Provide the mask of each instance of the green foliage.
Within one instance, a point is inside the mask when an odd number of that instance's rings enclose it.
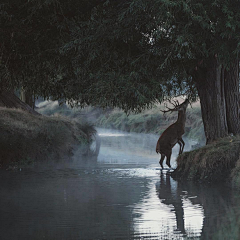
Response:
[[[134,0],[115,1],[111,0],[69,1],[57,0],[12,0],[3,2],[0,6],[0,39],[2,44],[0,50],[0,87],[11,88],[19,86],[32,90],[38,95],[47,97],[51,96],[56,99],[65,99],[72,104],[78,104],[82,106],[89,104],[105,107],[109,106],[122,108],[126,111],[139,111],[143,109],[152,107],[154,103],[161,102],[167,98],[184,94],[188,95],[190,99],[196,99],[196,91],[195,86],[190,76],[191,71],[199,64],[208,64],[204,60],[216,55],[222,63],[226,65],[238,55],[240,48],[240,14],[239,10],[240,4],[239,0],[192,1],[180,0],[176,1],[156,0],[152,1]]]

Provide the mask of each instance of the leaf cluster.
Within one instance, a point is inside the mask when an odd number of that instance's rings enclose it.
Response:
[[[179,0],[175,1],[165,0],[155,0],[151,1],[137,0],[85,0],[81,1],[45,0],[10,0],[0,5],[0,36],[2,44],[0,50],[0,87],[11,88],[21,86],[31,89],[37,94],[47,97],[51,96],[56,99],[63,98],[71,103],[83,106],[87,104],[118,107],[128,110],[138,111],[164,99],[184,94],[193,99],[197,96],[195,87],[190,74],[192,69],[205,59],[217,55],[221,62],[226,65],[234,58],[237,58],[240,48],[240,0],[218,0],[213,1]]]

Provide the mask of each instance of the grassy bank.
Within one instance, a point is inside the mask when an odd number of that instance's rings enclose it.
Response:
[[[155,106],[152,110],[146,110],[141,113],[135,114],[133,113],[128,116],[122,111],[118,109],[115,109],[110,112],[109,113],[99,117],[96,121],[96,125],[102,127],[107,128],[111,128],[130,132],[147,133],[152,133],[160,135],[166,128],[177,120],[177,112],[169,113],[164,115],[160,110],[163,108],[159,106]],[[185,137],[189,137],[200,141],[204,141],[204,134],[200,107],[196,108],[191,109],[191,108],[187,110],[187,117],[185,131],[186,129]]]
[[[172,174],[172,176],[182,179],[189,179],[197,181],[206,182],[226,182],[230,183],[235,186],[240,186],[240,136],[234,137],[229,137],[223,138],[199,149],[190,152],[186,152],[181,155],[177,158],[177,168]]]
[[[0,140],[0,144],[1,148],[0,153],[0,168],[16,167],[16,166],[28,164],[41,161],[47,161],[51,159],[60,160],[65,159],[70,159],[76,149],[82,148],[82,153],[86,152],[91,140],[91,136],[95,133],[95,129],[91,126],[82,125],[80,123],[61,116],[49,117],[38,115],[33,115],[21,110],[4,108],[0,108],[0,127],[1,131]]]
[[[155,105],[152,109],[149,109],[137,114],[131,113],[128,115],[123,111],[119,109],[102,109],[91,107],[87,107],[84,109],[75,108],[71,109],[65,105],[59,106],[57,102],[46,102],[40,103],[38,111],[43,114],[48,115],[60,114],[73,118],[82,119],[86,119],[90,122],[94,123],[98,127],[107,128],[125,131],[129,132],[146,133],[152,133],[160,135],[170,124],[174,123],[177,119],[177,114],[176,112],[164,114],[159,110],[163,110],[163,106],[159,105]],[[200,142],[205,142],[205,138],[202,121],[201,115],[201,111],[199,103],[195,103],[192,108],[190,107],[187,109],[186,132],[184,136],[196,140]]]

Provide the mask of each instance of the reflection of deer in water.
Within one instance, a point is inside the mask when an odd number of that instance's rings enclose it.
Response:
[[[201,232],[201,236],[200,239],[213,239],[210,237],[221,233],[221,229],[224,229],[224,233],[225,239],[238,239],[240,238],[233,238],[229,237],[233,233],[232,229],[239,229],[238,221],[232,220],[232,228],[223,228],[229,224],[229,218],[238,219],[239,215],[236,210],[235,214],[232,210],[234,206],[238,206],[238,202],[236,202],[236,192],[230,190],[229,187],[221,185],[217,186],[213,184],[208,186],[190,181],[178,181],[177,179],[173,179],[170,174],[164,174],[161,172],[159,182],[156,182],[156,193],[161,202],[167,206],[175,213],[176,218],[177,230],[186,235],[186,231],[191,236],[195,236],[194,233]],[[197,221],[193,221],[189,227],[189,222],[192,220],[192,216],[197,217]],[[191,209],[195,209],[193,214],[189,214]],[[191,228],[192,223],[196,227]],[[184,230],[186,226],[188,229]],[[186,215],[183,215],[185,211]],[[223,239],[222,237],[217,239]]]
[[[185,229],[184,216],[184,211],[182,197],[183,191],[182,193],[183,188],[179,188],[179,183],[174,181],[170,176],[169,174],[163,175],[165,174],[161,174],[160,177],[160,182],[156,184],[156,188],[157,194],[162,203],[168,206],[173,206],[173,207],[172,211],[175,213],[177,226],[177,230],[184,234],[186,233]]]
[[[171,168],[170,162],[172,151],[172,149],[175,145],[177,142],[180,146],[179,152],[179,156],[183,151],[185,143],[184,142],[182,138],[182,134],[183,135],[185,131],[186,113],[186,109],[189,103],[189,99],[187,99],[181,104],[177,101],[174,102],[176,103],[171,105],[175,105],[173,109],[167,108],[169,109],[161,112],[165,112],[163,113],[169,112],[178,111],[178,118],[176,122],[168,127],[162,134],[158,140],[156,147],[156,152],[161,154],[161,158],[159,162],[162,168],[163,168],[163,161],[166,155],[167,159],[167,162],[166,160],[167,165]]]

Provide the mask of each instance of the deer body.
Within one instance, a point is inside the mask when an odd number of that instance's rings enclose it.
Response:
[[[161,158],[159,162],[162,168],[164,168],[162,164],[165,157],[167,157],[167,162],[166,160],[167,165],[171,168],[170,162],[172,151],[172,149],[175,145],[177,142],[180,146],[179,152],[179,156],[183,151],[185,143],[184,142],[182,138],[182,134],[183,135],[185,131],[186,113],[186,109],[188,105],[189,102],[187,98],[187,100],[173,109],[169,109],[168,111],[164,111],[164,112],[173,111],[178,111],[178,117],[177,121],[168,127],[162,134],[158,140],[156,147],[156,152],[161,154]]]

